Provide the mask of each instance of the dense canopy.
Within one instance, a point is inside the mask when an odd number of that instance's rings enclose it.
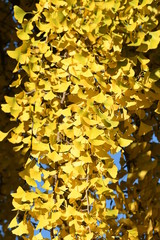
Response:
[[[43,234],[44,229],[50,233],[50,239],[62,239],[66,240],[79,239],[120,239],[124,240],[145,239],[160,239],[160,149],[159,145],[160,137],[160,26],[160,5],[159,0],[108,0],[104,1],[86,0],[40,0],[31,4],[22,5],[1,1],[5,9],[10,12],[10,21],[12,28],[6,24],[6,28],[2,28],[1,61],[2,89],[1,106],[2,110],[0,140],[6,139],[1,143],[1,160],[0,175],[2,179],[0,197],[1,202],[5,207],[8,202],[10,192],[13,198],[12,207],[3,210],[3,216],[4,234],[11,234],[5,228],[12,217],[9,227],[13,229],[11,233],[24,239],[40,240],[45,238]],[[120,153],[120,159],[118,164],[114,160],[113,155]],[[12,10],[14,5],[14,18]],[[6,49],[9,56],[6,56]]]

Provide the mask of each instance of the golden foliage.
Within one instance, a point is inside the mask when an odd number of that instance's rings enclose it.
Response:
[[[22,45],[8,53],[10,57],[18,61],[13,73],[19,73],[18,79],[9,86],[19,89],[13,97],[5,96],[6,103],[2,104],[2,110],[11,115],[11,121],[17,122],[17,126],[10,129],[9,141],[15,145],[14,150],[20,151],[28,157],[20,176],[30,188],[26,190],[19,186],[16,193],[12,193],[14,210],[18,211],[16,216],[10,224],[14,234],[25,239],[43,239],[41,233],[35,236],[33,231],[45,229],[51,232],[51,239],[96,239],[100,237],[106,239],[113,239],[118,236],[121,240],[130,239],[158,239],[160,235],[159,202],[160,198],[159,189],[159,144],[151,141],[154,133],[159,141],[159,114],[160,90],[159,86],[160,68],[159,64],[160,48],[159,12],[160,8],[158,0],[129,1],[125,0],[118,1],[114,0],[98,2],[91,0],[68,0],[64,1],[54,0],[40,0],[30,18],[26,19],[27,13],[17,6],[14,7],[14,14],[21,27],[17,31],[17,36],[22,41]],[[109,150],[113,154],[121,152],[121,169],[118,171],[113,158],[108,154]],[[106,202],[110,200],[115,202],[115,206],[108,207]],[[17,220],[19,211],[23,212],[21,221]],[[0,132],[0,140],[8,134]],[[126,174],[127,180],[122,180]],[[38,223],[33,225],[33,219]],[[39,183],[43,190],[39,189]]]

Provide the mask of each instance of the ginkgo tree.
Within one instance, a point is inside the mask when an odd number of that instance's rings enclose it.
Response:
[[[145,239],[160,239],[160,186],[159,182],[160,172],[159,158],[160,154],[159,142],[160,138],[160,129],[159,125],[160,117],[160,44],[160,4],[158,0],[108,0],[104,1],[86,0],[40,0],[36,5],[36,9],[31,12],[26,12],[18,6],[14,6],[14,17],[18,21],[17,36],[23,43],[13,51],[8,51],[8,55],[18,62],[13,72],[17,77],[9,86],[17,89],[15,96],[5,96],[5,103],[1,105],[2,110],[10,115],[10,120],[17,124],[7,132],[0,132],[0,139],[7,137],[9,142],[14,144],[13,150],[22,153],[26,159],[23,170],[18,173],[25,182],[25,186],[19,186],[16,192],[12,193],[15,216],[9,225],[14,235],[27,239],[40,240],[44,238],[41,230],[45,229],[50,232],[50,239],[62,239],[66,240],[79,239],[120,239],[124,240]],[[109,152],[113,154],[121,152],[120,162],[122,169],[118,170]],[[35,236],[35,230],[40,231]],[[122,179],[127,176],[126,182]],[[156,143],[153,138],[157,138]],[[107,202],[111,203],[109,207]]]
[[[21,40],[17,38],[15,29],[18,24],[13,16],[13,5],[18,5],[27,12],[31,12],[35,7],[35,0],[11,0],[7,1],[1,0],[0,3],[0,104],[5,103],[4,97],[5,95],[14,96],[14,95],[18,89],[9,87],[12,81],[16,80],[16,74],[12,73],[16,65],[16,61],[8,56],[6,50],[9,48],[13,50],[17,46],[21,44]],[[8,224],[15,215],[15,211],[10,211],[13,209],[11,192],[15,192],[18,186],[22,184],[24,188],[24,180],[20,179],[18,173],[22,168],[25,161],[25,156],[22,155],[20,151],[16,153],[13,149],[13,145],[6,139],[0,143],[0,210],[0,239],[4,239],[11,240],[14,238],[11,232],[8,228]],[[10,114],[4,113],[0,106],[0,129],[6,132],[13,127],[17,125],[15,121],[10,121]]]

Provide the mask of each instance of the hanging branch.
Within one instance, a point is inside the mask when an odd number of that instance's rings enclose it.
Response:
[[[89,200],[88,189],[87,187],[86,192],[87,206],[87,211],[89,215],[90,212],[90,205]],[[89,181],[89,164],[87,164],[87,171],[86,169],[87,177],[87,184]],[[90,233],[91,231],[90,226],[88,226],[89,230]]]
[[[33,140],[34,132],[33,134],[34,124],[33,113],[35,110],[35,103],[31,105],[33,105],[33,111],[32,108],[30,113],[31,125],[31,143],[29,151],[29,157],[32,151],[32,147],[33,143],[32,145]]]
[[[54,176],[54,189],[53,196],[54,202],[56,205],[57,200],[56,197],[55,189],[58,179],[58,174],[57,172]],[[65,93],[64,91],[60,102],[61,106],[61,108],[64,108],[64,104],[66,96],[66,90]],[[57,143],[60,143],[61,141],[61,135],[59,131],[57,133]],[[54,229],[53,227],[51,230],[51,239],[55,238]],[[63,119],[63,118],[60,117],[58,123],[61,124]],[[55,169],[58,169],[58,164],[56,161],[55,165]]]

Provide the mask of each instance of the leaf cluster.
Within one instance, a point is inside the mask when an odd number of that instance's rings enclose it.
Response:
[[[14,151],[20,151],[27,159],[24,165],[24,169],[19,174],[29,187],[27,191],[19,185],[17,192],[13,193],[13,206],[17,213],[9,226],[14,234],[25,239],[43,239],[42,232],[43,228],[51,232],[51,239],[115,239],[156,239],[160,238],[159,199],[159,141],[160,135],[159,124],[160,104],[159,89],[160,67],[159,60],[160,50],[159,45],[160,39],[159,16],[160,5],[157,0],[130,1],[126,0],[117,1],[69,0],[64,1],[54,0],[40,0],[36,5],[36,9],[29,13],[16,6],[14,8],[14,15],[21,27],[17,29],[17,35],[23,44],[14,50],[8,51],[8,55],[18,62],[13,72],[17,75],[17,79],[11,83],[9,87],[18,88],[15,96],[5,96],[5,103],[1,105],[3,111],[10,114],[10,120],[18,124],[6,133],[0,132],[1,140],[9,134],[8,140],[14,145]],[[120,163],[122,168],[118,171],[111,154],[121,153]],[[154,134],[158,138],[157,144],[152,139]],[[34,230],[39,230],[38,234],[34,236]],[[111,205],[106,204],[110,201]]]

